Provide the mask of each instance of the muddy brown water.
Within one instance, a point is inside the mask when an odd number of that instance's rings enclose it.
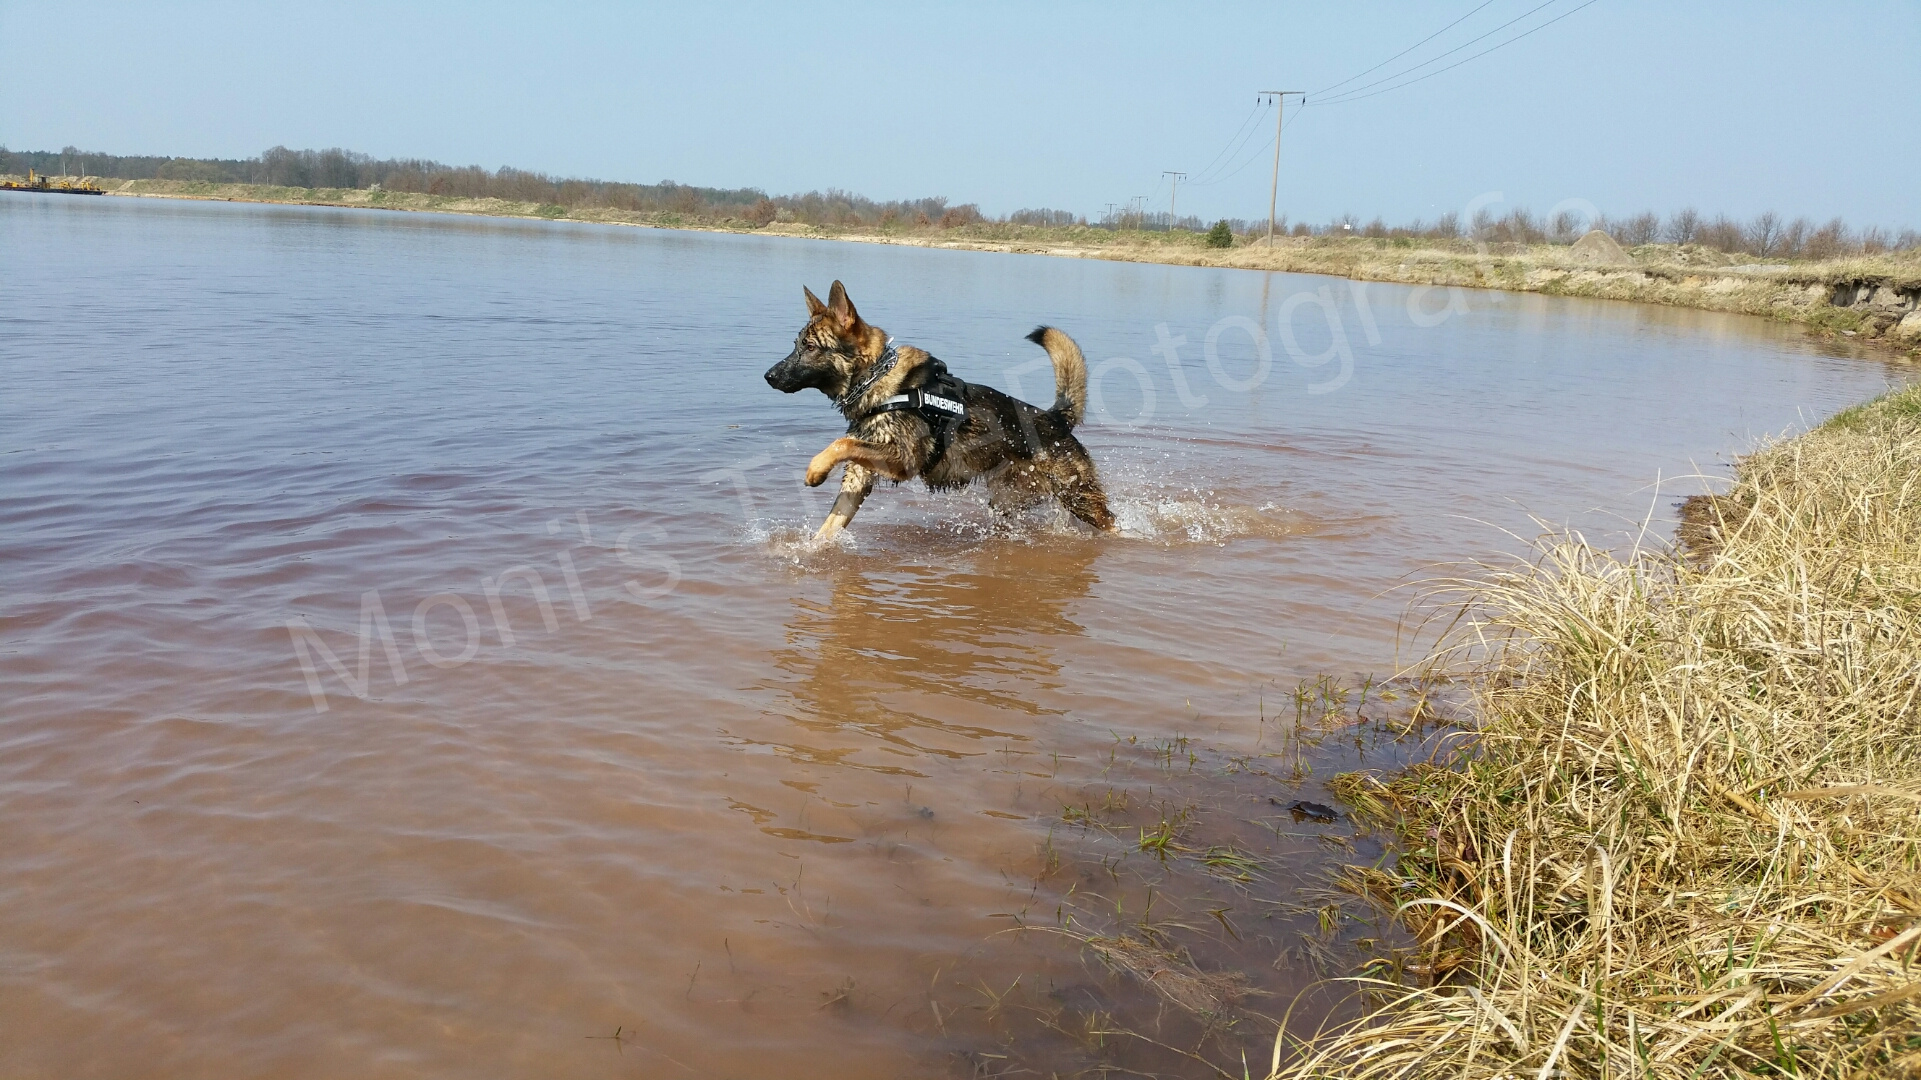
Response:
[[[1898,374],[1865,359],[1829,356],[1767,321],[1606,303],[1357,285],[1321,278],[750,237],[333,210],[18,196],[0,201],[0,376],[0,1071],[9,1076],[934,1076],[1109,1066],[1178,1073],[1202,1068],[1137,1036],[1264,1060],[1273,1016],[1328,968],[1313,955],[1318,876],[1333,861],[1381,858],[1379,841],[1284,813],[1335,770],[1391,761],[1406,749],[1361,723],[1308,747],[1290,741],[1303,682],[1392,675],[1412,583],[1446,565],[1518,549],[1538,518],[1614,536],[1671,520],[1673,503],[1742,447],[1880,391]],[[806,459],[841,428],[819,395],[779,396],[759,380],[800,324],[800,286],[838,278],[871,320],[972,378],[1046,400],[1050,377],[1023,333],[1044,321],[1076,335],[1100,376],[1086,437],[1113,494],[1122,533],[1099,538],[1046,514],[1000,524],[976,497],[881,489],[843,545],[806,544],[828,500],[796,482]],[[1239,1021],[1209,1031],[1160,987],[1058,931],[1114,936],[1129,929],[1240,986]]]

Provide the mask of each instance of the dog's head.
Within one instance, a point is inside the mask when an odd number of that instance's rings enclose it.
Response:
[[[765,378],[769,385],[785,394],[808,388],[817,388],[832,398],[840,398],[885,351],[886,334],[863,321],[849,299],[841,281],[833,282],[828,302],[824,304],[808,289],[803,288],[810,315],[789,355],[766,372]]]

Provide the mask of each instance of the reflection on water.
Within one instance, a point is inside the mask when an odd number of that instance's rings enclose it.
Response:
[[[1073,912],[1106,934],[1156,924],[1211,970],[1246,969],[1251,1013],[1276,1011],[1315,976],[1296,895],[1327,857],[1372,857],[1344,824],[1313,833],[1268,799],[1326,798],[1316,779],[1382,752],[1332,738],[1304,754],[1316,772],[1297,785],[1273,714],[1302,678],[1392,671],[1407,581],[1510,544],[1529,516],[1610,529],[1686,493],[1648,485],[1703,470],[1764,435],[1877,391],[1887,369],[1823,357],[1767,320],[1487,293],[1437,323],[1412,290],[1265,274],[540,223],[291,208],[23,197],[0,202],[6,252],[35,276],[0,278],[0,889],[0,1072],[10,1076],[501,1076],[614,1073],[852,1078],[990,1071],[1173,1068],[1144,1044],[1077,1040],[1100,1015],[1184,1040],[1180,1008],[1045,927]],[[825,402],[770,393],[758,376],[792,342],[799,284],[841,279],[900,341],[931,346],[958,374],[1044,400],[1021,335],[1040,322],[1070,328],[1098,374],[1101,406],[1083,429],[1123,527],[1096,538],[1042,514],[1003,528],[976,496],[882,488],[843,545],[804,547],[825,508],[796,481],[808,455],[843,426]],[[311,666],[329,707],[317,712],[290,621],[334,652]],[[1225,846],[1256,859],[1242,880],[1203,860]],[[1139,841],[1163,827],[1178,832],[1162,861]]]
[[[950,717],[956,702],[978,707],[986,717],[1003,711],[1030,718],[1061,714],[1036,702],[1045,692],[1061,688],[1056,639],[1082,633],[1068,605],[1086,595],[1096,579],[1093,569],[1099,541],[1052,538],[1047,542],[1023,544],[989,542],[972,551],[923,552],[941,563],[906,567],[840,566],[824,571],[832,589],[825,602],[799,598],[787,629],[788,648],[774,654],[775,665],[799,678],[788,687],[797,704],[796,723],[817,732],[851,727],[884,741],[911,745],[911,729],[924,726],[973,738],[1007,734],[990,728],[966,728],[911,708],[913,700],[937,701],[940,715]]]
[[[779,649],[772,650],[770,670],[785,674],[762,685],[779,694],[772,708],[793,724],[789,736],[766,741],[734,736],[735,745],[766,749],[798,766],[854,769],[877,774],[926,780],[930,775],[915,762],[922,754],[957,761],[1031,745],[1065,709],[1037,704],[1044,692],[1062,688],[1060,665],[1052,658],[1059,638],[1080,633],[1068,607],[1091,587],[1099,542],[1086,539],[1032,543],[992,542],[972,548],[956,546],[950,536],[904,529],[926,543],[920,555],[939,562],[903,567],[856,558],[832,558],[814,574],[832,585],[825,600],[797,597]],[[737,802],[770,836],[841,841],[772,823],[777,814]],[[820,782],[786,780],[785,785],[813,794]]]

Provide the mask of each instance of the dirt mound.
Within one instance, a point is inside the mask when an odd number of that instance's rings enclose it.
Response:
[[[1576,260],[1598,265],[1617,266],[1633,266],[1633,260],[1621,246],[1604,230],[1595,229],[1588,232],[1571,246],[1569,255]]]

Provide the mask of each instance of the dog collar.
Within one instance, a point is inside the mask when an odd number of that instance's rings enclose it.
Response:
[[[890,337],[872,372],[860,382],[836,400],[835,405],[843,410],[855,402],[877,382],[891,371],[899,359],[898,351]]]

